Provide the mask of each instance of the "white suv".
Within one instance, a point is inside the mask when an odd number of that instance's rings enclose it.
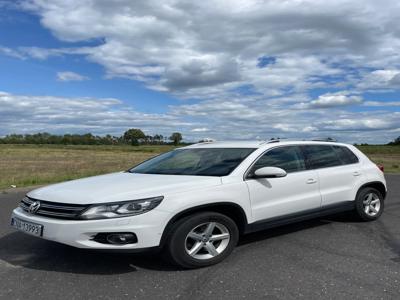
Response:
[[[207,266],[221,261],[230,254],[242,234],[323,215],[349,210],[353,210],[364,221],[376,220],[382,213],[387,190],[383,172],[354,146],[332,142],[284,141],[265,142],[208,142],[177,149],[146,161],[127,171],[82,179],[52,185],[29,192],[12,214],[11,225],[27,233],[80,248],[145,250],[151,248],[163,249],[175,263],[186,268]]]

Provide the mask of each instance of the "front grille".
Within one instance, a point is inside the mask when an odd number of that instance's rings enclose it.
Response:
[[[33,214],[44,216],[51,218],[64,219],[77,219],[81,212],[89,206],[87,205],[69,204],[44,201],[35,199],[28,197],[24,197],[19,206],[26,212],[30,213],[29,209],[30,205],[34,202],[39,202],[40,206],[38,210]]]

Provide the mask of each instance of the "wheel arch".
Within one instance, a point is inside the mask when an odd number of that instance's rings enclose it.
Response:
[[[385,185],[380,181],[374,181],[366,183],[359,187],[359,188],[357,191],[356,198],[358,194],[363,188],[369,187],[377,189],[382,195],[385,200],[385,198],[387,193]]]
[[[177,222],[181,219],[187,216],[200,212],[215,212],[223,214],[231,218],[235,222],[238,227],[240,234],[244,233],[246,227],[248,223],[245,211],[238,204],[231,202],[216,202],[218,203],[213,203],[196,206],[186,209],[178,213],[169,220],[163,232],[160,242],[160,247],[163,247],[168,239],[172,230]]]

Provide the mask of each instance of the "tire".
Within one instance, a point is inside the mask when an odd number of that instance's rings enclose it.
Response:
[[[171,262],[183,268],[196,268],[209,266],[220,262],[230,255],[237,243],[239,238],[239,234],[238,227],[232,219],[223,214],[212,212],[201,212],[183,218],[176,223],[171,232],[166,245],[166,253]]]
[[[381,193],[377,189],[369,187],[361,189],[357,194],[355,206],[355,211],[357,215],[361,220],[366,221],[371,221],[375,220],[379,218],[383,212],[384,208],[384,199]]]

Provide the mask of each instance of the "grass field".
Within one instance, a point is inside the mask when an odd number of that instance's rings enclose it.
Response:
[[[382,164],[385,169],[385,173],[400,173],[400,146],[391,146],[371,145],[366,146],[358,146],[359,149],[365,154],[374,162],[378,164]]]
[[[172,146],[141,146],[137,147],[127,146],[78,146],[70,145],[66,146],[56,145],[0,145],[0,189],[4,189],[14,185],[18,187],[58,182],[83,177],[117,171],[125,170],[134,165],[144,160],[161,153],[172,149]],[[369,156],[373,161],[384,165],[387,173],[400,173],[400,147],[396,146],[360,146],[359,149]]]
[[[0,145],[0,190],[11,186],[9,185],[24,186],[58,182],[83,177],[117,171],[125,170],[144,160],[173,148],[170,146],[141,146],[137,147],[127,146],[80,146],[70,145],[66,146],[56,145]]]

